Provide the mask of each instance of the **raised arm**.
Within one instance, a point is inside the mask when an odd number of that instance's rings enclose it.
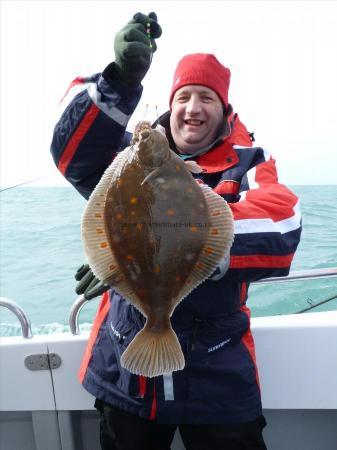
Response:
[[[100,179],[104,171],[113,159],[117,152],[129,144],[130,134],[126,132],[126,126],[141,97],[142,91],[141,81],[149,69],[152,58],[152,54],[156,49],[155,39],[161,35],[161,29],[157,22],[156,14],[152,13],[147,16],[138,12],[130,22],[116,34],[114,43],[115,61],[107,66],[103,72],[89,77],[78,77],[70,85],[61,103],[61,116],[55,127],[51,147],[51,152],[58,169],[73,186],[87,199]]]

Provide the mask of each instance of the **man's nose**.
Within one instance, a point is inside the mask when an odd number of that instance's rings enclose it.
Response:
[[[189,100],[186,106],[186,112],[190,114],[198,114],[201,110],[200,100],[197,97],[192,95]]]

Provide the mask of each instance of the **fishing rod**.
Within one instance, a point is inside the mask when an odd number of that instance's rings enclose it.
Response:
[[[300,314],[306,312],[315,308],[321,305],[333,300],[337,298],[337,294],[335,294],[335,295],[319,302],[314,304],[311,304],[310,306],[296,312],[293,314]],[[311,301],[309,298],[308,301],[309,305],[310,304],[309,300]]]
[[[41,177],[37,178],[24,182],[11,186],[5,188],[0,190],[0,192],[2,192],[8,190],[13,189],[20,186],[34,182],[40,180],[47,178],[47,176],[43,176],[45,177]]]

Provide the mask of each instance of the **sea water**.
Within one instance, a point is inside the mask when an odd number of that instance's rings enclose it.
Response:
[[[80,226],[82,213],[86,202],[72,187],[18,187],[0,192],[0,216],[1,220],[0,237],[0,275],[1,288],[0,295],[13,300],[21,306],[27,314],[32,324],[33,334],[45,334],[57,331],[69,331],[68,322],[70,309],[77,296],[74,290],[76,283],[74,276],[77,269],[85,260],[82,248]],[[291,189],[300,197],[303,217],[303,229],[301,241],[293,262],[292,270],[298,270],[337,267],[337,186],[292,186]],[[337,278],[330,278],[295,282],[277,283],[263,285],[251,284],[248,305],[252,311],[252,316],[259,316],[289,314],[337,294]],[[0,336],[19,335],[21,330],[18,320],[6,308],[0,308]],[[85,306],[80,315],[80,327],[85,330],[90,328],[100,299],[95,298]],[[318,311],[337,309],[337,298],[313,310]]]

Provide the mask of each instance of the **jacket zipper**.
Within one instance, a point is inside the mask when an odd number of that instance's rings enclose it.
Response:
[[[198,330],[199,329],[202,322],[202,319],[198,318],[199,317],[194,317],[193,320],[193,326],[190,340],[189,345],[189,352],[193,352],[195,348],[195,343]]]

